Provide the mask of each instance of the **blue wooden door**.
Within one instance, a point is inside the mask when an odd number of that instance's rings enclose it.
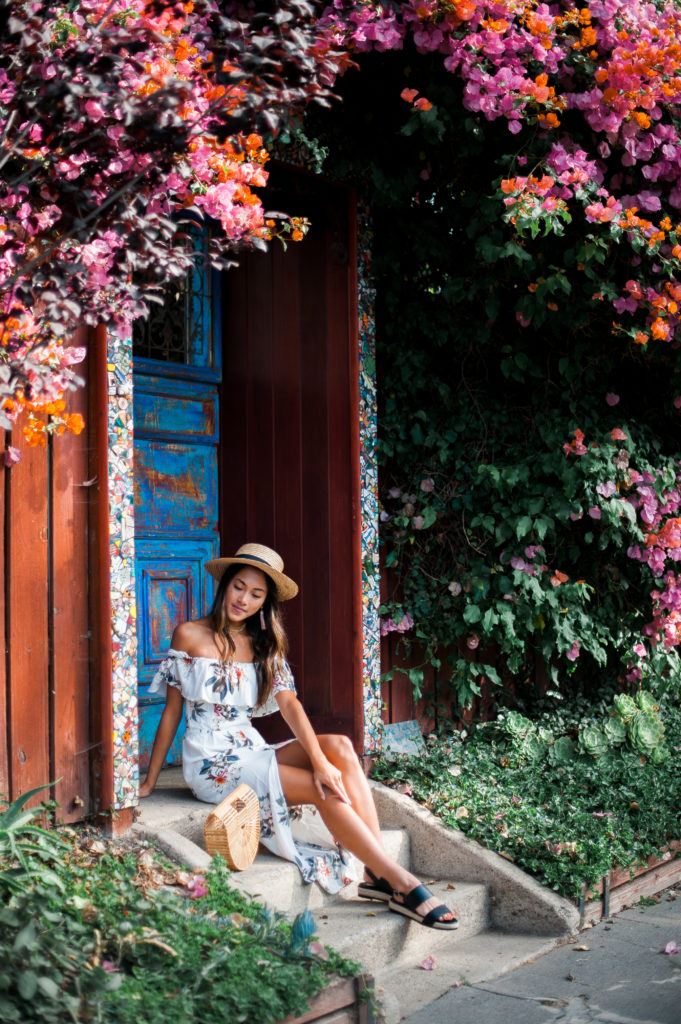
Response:
[[[218,514],[218,472],[220,351],[218,298],[214,275],[197,271],[180,285],[168,290],[167,300],[134,334],[134,482],[139,705],[140,709],[140,763],[146,767],[164,701],[148,693],[149,684],[170,643],[176,624],[205,614],[212,600],[213,586],[203,567],[205,562],[219,553]],[[179,763],[181,729],[168,755],[168,763]]]

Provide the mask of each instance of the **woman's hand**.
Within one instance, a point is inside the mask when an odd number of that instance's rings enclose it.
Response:
[[[325,786],[334,795],[346,804],[351,805],[351,802],[346,792],[341,771],[324,757],[323,761],[313,769],[313,777],[314,783],[322,799],[326,799]]]

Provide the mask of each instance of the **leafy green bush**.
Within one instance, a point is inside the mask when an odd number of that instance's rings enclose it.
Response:
[[[458,735],[428,738],[428,753],[422,757],[377,760],[373,776],[389,784],[409,782],[414,796],[445,822],[512,860],[543,883],[570,898],[580,897],[584,886],[592,887],[614,867],[633,868],[661,850],[669,840],[681,838],[681,780],[678,770],[678,754],[681,749],[681,711],[670,702],[661,709],[666,728],[666,743],[674,755],[659,763],[622,742],[610,751],[604,725],[613,707],[609,700],[593,705],[583,699],[575,699],[567,709],[542,713],[533,721],[512,712],[495,722],[480,724],[465,741]],[[644,714],[634,701],[635,715]]]
[[[358,967],[313,941],[314,922],[308,911],[289,922],[229,887],[229,871],[218,857],[204,878],[168,869],[148,850],[130,849],[69,830],[52,831],[35,824],[36,811],[22,811],[29,794],[0,812],[0,1019],[7,1022],[53,1024],[82,1021],[128,1024],[184,1024],[188,1021],[265,1024],[306,1009],[308,1000],[335,976],[355,973]]]
[[[670,521],[681,521],[678,427],[681,405],[681,365],[671,345],[629,343],[613,325],[613,302],[629,293],[633,265],[599,227],[585,231],[575,218],[542,230],[522,231],[521,219],[505,223],[497,186],[510,175],[535,174],[546,137],[541,131],[518,140],[500,123],[463,108],[460,86],[430,57],[422,57],[406,39],[401,54],[359,54],[360,75],[347,74],[338,85],[344,104],[316,114],[312,129],[330,150],[328,173],[360,176],[376,228],[371,260],[376,292],[381,541],[385,564],[382,630],[397,633],[398,653],[408,656],[408,677],[418,698],[426,669],[434,669],[438,717],[456,719],[483,689],[493,698],[510,686],[527,695],[547,668],[552,684],[569,694],[579,676],[595,693],[637,672],[657,695],[663,686],[678,685],[681,589],[663,579],[676,563],[648,557],[662,548],[647,542]],[[434,104],[426,114],[416,114],[399,96],[407,84]]]

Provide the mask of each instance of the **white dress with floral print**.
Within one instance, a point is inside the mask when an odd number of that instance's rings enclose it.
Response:
[[[184,779],[198,800],[218,804],[242,782],[256,791],[260,803],[261,843],[274,853],[297,864],[305,882],[317,881],[327,892],[337,892],[355,877],[355,867],[349,854],[333,841],[322,825],[311,830],[297,820],[294,834],[279,775],[275,751],[251,724],[251,718],[279,711],[274,695],[283,690],[295,690],[292,673],[285,662],[274,680],[273,692],[264,706],[256,709],[257,683],[254,663],[215,661],[205,657],[192,657],[184,652],[171,649],[152,680],[150,692],[165,696],[168,685],[179,689],[184,699],[186,728],[182,748]]]

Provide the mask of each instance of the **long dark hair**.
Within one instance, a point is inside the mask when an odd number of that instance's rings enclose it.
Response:
[[[245,620],[245,631],[251,639],[258,683],[257,706],[262,706],[271,694],[275,677],[281,670],[288,653],[287,637],[281,620],[275,582],[264,572],[267,585],[267,596],[261,608],[264,617],[265,629],[261,627],[260,610]],[[223,662],[232,660],[237,650],[228,628],[228,616],[225,609],[225,594],[231,580],[246,564],[237,563],[228,566],[219,582],[208,618],[215,635],[216,642]]]

